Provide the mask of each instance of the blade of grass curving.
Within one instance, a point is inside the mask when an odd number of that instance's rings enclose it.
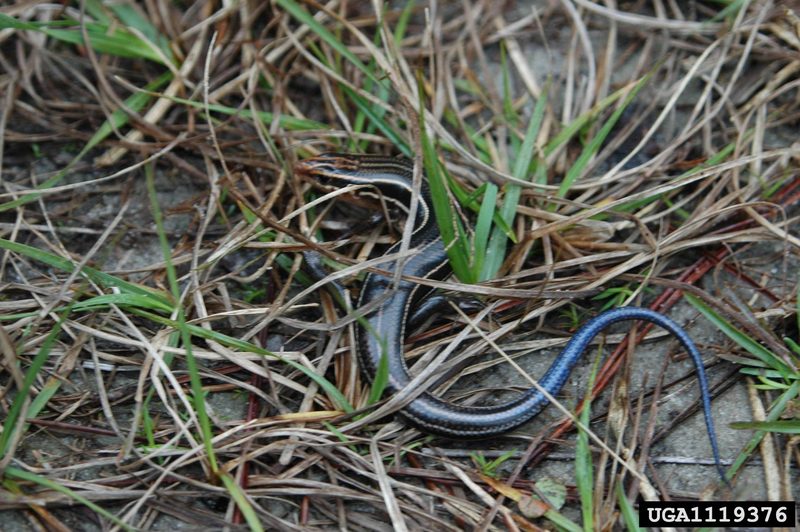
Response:
[[[88,22],[85,26],[91,47],[98,52],[129,59],[142,59],[163,65],[164,61],[161,55],[157,53],[144,41],[132,33],[122,28],[115,28]],[[48,28],[41,28],[40,31],[50,37],[75,45],[85,46],[84,37],[80,29],[71,30]]]
[[[105,9],[110,10],[123,25],[137,30],[159,48],[164,56],[174,61],[174,56],[170,47],[170,40],[167,36],[160,32],[156,26],[147,18],[142,16],[141,12],[132,5],[125,3],[110,2],[105,4],[99,0],[85,0],[86,11],[99,22],[108,25],[112,22],[105,15]]]
[[[580,499],[584,530],[588,532],[594,530],[594,496],[593,463],[588,432],[581,427],[588,427],[591,421],[590,411],[591,407],[591,394],[587,394],[583,401],[583,407],[579,416],[580,422],[576,443],[575,473],[577,490]],[[602,346],[601,346],[592,368],[586,390],[593,390],[602,355]]]
[[[673,214],[679,219],[676,222],[676,226],[680,222],[684,222],[690,218],[691,214],[688,210],[681,208],[674,208],[675,204],[670,197],[665,196],[661,196],[665,206],[669,209],[672,209]]]
[[[403,8],[399,17],[398,18],[393,35],[395,42],[395,46],[399,48],[402,46],[402,41],[406,33],[409,21],[414,12],[414,8],[416,7],[416,0],[408,0]]]
[[[123,109],[116,109],[100,127],[76,156],[60,171],[35,187],[39,189],[46,189],[55,185],[63,179],[84,156],[112,133],[129,121],[129,114]],[[125,100],[125,108],[137,112],[150,102],[153,97],[150,93],[156,90],[172,78],[171,72],[166,72],[146,85],[145,89],[132,95]],[[41,195],[33,192],[23,195],[17,199],[0,205],[0,212],[13,209],[37,199]]]
[[[479,215],[483,202],[478,200],[484,196],[488,184],[488,181],[476,189],[471,193],[467,193],[450,173],[446,174],[449,190],[460,204]],[[501,229],[512,242],[517,243],[516,236],[509,225],[502,219],[501,215],[495,208],[493,211],[493,221],[495,225]]]
[[[618,482],[615,485],[615,492],[617,496],[618,504],[625,527],[626,530],[636,532],[640,531],[638,515],[625,495],[622,483]]]
[[[800,434],[800,420],[783,420],[755,422],[734,422],[730,423],[730,428],[741,430],[757,430],[787,434]]]
[[[728,2],[728,5],[721,10],[708,21],[710,22],[716,22],[735,18],[740,9],[745,5],[745,0],[732,0]]]
[[[376,110],[372,104],[348,87],[342,87],[342,90],[361,112],[401,153],[407,157],[412,157],[413,153],[408,143],[396,129],[384,119],[383,114]]]
[[[486,183],[484,195],[479,214],[474,227],[473,247],[474,251],[471,264],[472,274],[475,279],[479,279],[483,268],[492,227],[492,221],[495,215],[498,190],[497,186],[492,183]]]
[[[73,311],[92,311],[107,308],[111,305],[115,305],[124,308],[135,307],[168,313],[171,313],[174,309],[172,305],[164,303],[148,295],[132,294],[126,294],[106,294],[94,297],[75,303],[73,307]]]
[[[30,318],[39,315],[39,311],[30,311],[30,312],[7,314],[0,315],[0,321],[17,321],[23,319]]]
[[[356,114],[353,120],[353,131],[357,134],[363,132],[373,134],[377,128],[373,120],[368,121],[368,116],[365,110],[375,115],[378,121],[382,122],[386,112],[384,108],[380,106],[370,105],[364,105],[365,101],[361,101]],[[389,101],[390,93],[386,85],[374,83],[370,77],[363,78],[363,88],[365,92],[370,93],[375,90],[379,99],[385,103]],[[368,138],[362,136],[361,140],[357,140],[358,136],[349,139],[349,151],[358,152],[366,152],[369,146],[370,142]],[[378,27],[373,37],[373,44],[376,48],[380,48],[382,37],[382,32]],[[373,55],[367,65],[370,70],[374,72],[378,68],[376,59]],[[347,92],[352,93],[357,92],[347,87]],[[327,61],[324,57],[320,60]],[[374,76],[380,78],[380,74]],[[402,143],[405,140],[400,139]]]
[[[509,125],[513,127],[517,127],[521,121],[519,116],[514,107],[514,99],[512,93],[511,73],[508,67],[507,56],[507,50],[505,41],[500,41],[500,67],[502,83],[502,106],[504,118]],[[510,135],[510,141],[511,147],[513,152],[519,154],[520,142],[519,138],[515,135]]]
[[[484,194],[489,183],[487,182],[481,185],[472,192],[468,194],[464,191],[460,189],[459,194],[465,194],[459,198],[459,195],[454,192],[454,194],[461,204],[466,206],[467,205],[474,209],[477,214],[480,211],[481,205],[478,200],[483,197]],[[450,189],[457,188],[454,186],[455,180],[453,182],[449,182]]]
[[[27,419],[32,419],[37,417],[51,399],[61,387],[64,380],[54,376],[50,376],[32,401],[26,413]],[[27,423],[26,425],[24,430],[27,430]]]
[[[671,181],[678,182],[692,175],[722,162],[733,152],[739,140],[727,145],[711,157],[699,164],[679,175]],[[633,202],[620,205],[613,210],[616,212],[630,212],[641,208],[661,198],[661,195],[654,195]],[[606,218],[606,216],[597,216],[596,219],[601,219]]]
[[[153,98],[160,95],[155,93],[159,88],[172,80],[173,76],[171,72],[165,72],[150,82],[142,89],[138,90],[126,99],[124,101],[124,108],[114,110],[110,116],[90,139],[80,153],[82,154],[92,149],[121,127],[129,122],[129,116],[128,109],[137,112],[144,108]]]
[[[375,330],[366,318],[355,309],[348,304],[344,295],[339,291],[344,289],[340,286],[336,288],[331,285],[328,285],[331,295],[338,305],[348,314],[353,313],[357,322],[372,336],[374,336],[381,346],[381,356],[379,360],[375,375],[370,385],[370,391],[368,397],[367,404],[375,404],[380,400],[384,392],[389,381],[389,367],[386,344],[380,332]],[[303,280],[297,279],[303,284]],[[321,241],[323,236],[319,235]]]
[[[477,99],[483,100],[485,102],[489,101],[489,99],[485,92],[485,88],[480,84],[476,82],[475,78],[471,77],[466,78],[460,78],[452,80],[455,88],[466,93],[467,95]]]
[[[158,290],[129,282],[84,265],[81,271],[84,276],[105,288],[116,288],[124,294],[141,297],[153,300],[152,305],[161,308],[167,308],[172,309],[172,303],[167,295]],[[76,266],[72,261],[34,247],[0,238],[0,247],[38,261],[71,274]]]
[[[222,471],[220,475],[220,479],[230,494],[234,502],[242,513],[251,531],[258,532],[262,532],[264,529],[257,514],[242,490],[242,488],[228,472]]]
[[[565,197],[574,183],[584,170],[590,161],[599,151],[603,143],[616,124],[623,113],[628,106],[647,82],[651,78],[652,74],[647,74],[637,81],[637,82],[625,97],[623,101],[612,114],[588,144],[584,148],[579,156],[567,172],[561,183],[557,192],[558,197]]]
[[[56,482],[41,476],[10,465],[5,470],[5,476],[9,478],[32,483],[63,494],[72,499],[85,506],[127,531],[133,532],[137,529],[128,525],[112,514],[103,508],[72,490]]]
[[[348,146],[347,151],[357,153],[368,151],[369,141],[360,134],[363,133],[374,133],[377,127],[370,121],[368,121],[366,114],[362,109],[358,108],[352,121],[352,129],[354,134],[348,138]],[[364,89],[369,92],[373,85],[368,78],[364,78]],[[374,69],[375,62],[371,61],[368,66]],[[380,113],[379,109],[377,112]]]
[[[463,131],[464,135],[469,138],[478,152],[474,154],[478,159],[487,164],[491,164],[492,160],[489,144],[479,131],[466,122],[459,120],[455,111],[451,108],[444,109],[444,118],[448,124],[457,130]],[[456,152],[455,148],[444,141],[441,146],[445,150]]]
[[[213,445],[213,434],[210,420],[206,411],[204,395],[200,378],[198,365],[193,353],[190,333],[186,322],[176,270],[172,261],[172,256],[155,188],[153,162],[145,166],[145,181],[151,208],[162,253],[164,258],[168,282],[175,304],[176,328],[179,333],[186,356],[186,361],[192,393],[192,403],[196,413],[202,440],[207,454],[207,459],[213,473],[217,476],[219,469]]]
[[[173,96],[169,98],[171,101],[199,109],[207,110],[231,116],[236,116],[243,119],[251,120],[255,118],[268,125],[277,119],[281,127],[285,129],[297,131],[330,130],[330,126],[324,124],[313,120],[298,118],[282,114],[276,118],[274,114],[270,112],[264,111],[253,112],[249,109],[244,109],[216,104],[212,104],[206,105],[202,102],[195,101]]]
[[[539,133],[547,100],[547,87],[545,87],[540,97],[535,104],[522,145],[516,155],[512,175],[519,179],[527,179],[535,153],[535,143]],[[507,241],[507,234],[502,228],[496,227],[493,231],[486,249],[486,258],[479,280],[487,280],[495,277],[501,266],[505,256]],[[508,228],[512,225],[522,191],[520,185],[506,184],[505,189],[505,197],[500,212],[500,217]]]
[[[689,294],[683,296],[699,311],[710,321],[727,336],[741,347],[772,368],[778,371],[787,379],[791,377],[793,370],[779,357],[745,334],[735,328],[726,320],[697,298]]]
[[[149,405],[151,398],[149,395],[143,403],[143,407],[141,411],[142,415],[142,427],[141,429],[147,441],[148,447],[152,449],[156,448],[156,441],[155,437],[156,425],[150,413]],[[163,463],[161,460],[159,463]]]
[[[192,335],[200,338],[209,339],[231,348],[267,357],[288,365],[306,375],[323,389],[337,408],[349,413],[354,410],[343,394],[329,381],[301,364],[259,347],[254,344],[229,336],[222,333],[191,324],[187,324],[187,328]],[[130,313],[146,318],[162,325],[177,328],[177,322],[169,318],[140,309],[133,308]]]
[[[783,415],[787,408],[795,399],[800,391],[800,380],[795,380],[791,387],[783,393],[780,396],[774,403],[769,413],[764,421],[770,423],[779,420]],[[767,432],[763,430],[758,430],[752,437],[737,457],[733,464],[726,470],[726,479],[731,480],[742,466],[758,448],[762,439]]]
[[[87,13],[91,16],[94,21],[102,24],[109,25],[113,23],[113,21],[109,14],[110,9],[106,9],[103,5],[102,0],[84,0],[83,5]]]
[[[512,175],[520,179],[525,179],[531,171],[531,165],[535,162],[536,148],[535,143],[540,130],[548,97],[549,81],[545,85],[540,96],[535,105],[523,142],[516,155],[514,167],[512,171]]]
[[[569,532],[581,532],[582,528],[565,516],[556,510],[551,509],[544,512],[544,517],[554,524],[561,530]]]
[[[783,337],[784,341],[789,347],[796,355],[800,356],[800,345],[796,341],[789,337]]]
[[[389,380],[389,368],[388,359],[384,349],[384,352],[380,358],[372,384],[370,388],[370,392],[368,398],[368,404],[375,404],[380,400],[387,385]]]
[[[333,425],[330,422],[324,421],[323,424],[339,441],[347,445],[348,448],[353,452],[359,454],[364,454],[364,452],[360,450],[358,446],[352,442],[352,441],[348,436]]]
[[[753,385],[755,389],[767,391],[772,391],[782,389],[788,389],[788,385],[783,383],[776,380],[771,380],[761,375],[757,377],[760,384],[755,384]]]
[[[319,22],[301,6],[292,0],[276,0],[276,3],[298,21],[308,26],[310,30],[318,36],[374,82],[380,84],[380,81],[366,65],[343,43],[329,30]]]
[[[749,364],[755,367],[743,367],[739,369],[740,373],[757,377],[764,377],[770,379],[784,379],[783,375],[779,372],[774,370],[763,369],[766,365],[756,360],[747,358],[741,364]],[[800,379],[800,373],[792,375],[790,375],[788,379],[793,380]],[[741,358],[738,358],[733,360],[738,364]]]
[[[595,119],[598,115],[625,95],[631,90],[631,85],[638,84],[640,80],[632,84],[627,84],[601,100],[600,102],[568,124],[546,144],[543,150],[544,157],[548,157],[582,131],[591,120]]]
[[[259,531],[263,530],[253,508],[236,482],[227,471],[220,469],[215,455],[211,422],[206,410],[205,401],[198,365],[192,350],[191,335],[180,299],[180,290],[174,265],[171,259],[171,253],[155,188],[153,164],[148,164],[145,168],[146,185],[158,236],[166,266],[168,282],[176,304],[176,315],[175,326],[179,333],[186,356],[186,362],[190,380],[192,403],[196,413],[208,462],[213,474],[220,479],[252,530]]]
[[[162,57],[153,51],[149,45],[137,36],[122,27],[94,22],[86,22],[84,26],[89,39],[90,46],[98,52],[131,59],[144,59],[163,65]],[[70,20],[51,22],[31,22],[21,21],[0,12],[0,29],[13,29],[39,32],[66,43],[85,46],[83,33],[80,27],[65,29],[57,26],[77,26],[78,22]]]
[[[21,387],[17,392],[11,405],[7,411],[6,418],[3,424],[3,430],[0,436],[0,459],[6,459],[12,439],[18,429],[24,431],[26,426],[21,424],[19,417],[25,403],[31,392],[31,388],[45,363],[49,358],[53,345],[61,331],[63,323],[72,309],[68,307],[60,316],[38,350],[25,374]]]
[[[469,266],[469,247],[463,227],[450,202],[445,179],[443,175],[446,171],[440,163],[434,147],[427,133],[424,121],[424,95],[422,91],[422,79],[419,83],[420,101],[419,124],[424,166],[428,180],[436,221],[453,271],[459,279],[467,283],[472,283],[476,281]]]

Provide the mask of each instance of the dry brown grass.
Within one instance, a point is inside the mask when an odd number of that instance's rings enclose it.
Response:
[[[344,418],[333,393],[306,373],[324,376],[355,409],[366,407],[367,390],[352,349],[353,321],[318,284],[302,278],[302,251],[312,246],[345,265],[334,277],[356,289],[370,257],[403,231],[366,221],[369,205],[336,210],[330,200],[311,205],[310,186],[290,171],[297,159],[331,149],[421,153],[420,122],[439,144],[441,157],[456,182],[470,192],[486,183],[522,186],[512,230],[517,237],[497,274],[477,286],[451,280],[434,286],[482,298],[487,308],[469,320],[443,321],[412,337],[406,350],[423,365],[438,365],[440,391],[503,360],[492,348],[516,358],[564,343],[551,332],[581,323],[599,290],[618,289],[617,303],[653,304],[665,312],[688,292],[793,368],[781,386],[756,388],[748,377],[750,408],[736,419],[764,419],[777,413],[769,405],[797,384],[797,354],[783,337],[798,338],[798,122],[800,118],[800,10],[767,2],[750,2],[722,19],[714,2],[619,2],[616,10],[588,0],[523,2],[433,2],[412,8],[403,38],[394,37],[403,9],[359,2],[304,3],[333,41],[285,10],[291,2],[196,3],[183,13],[171,2],[151,0],[124,12],[103,11],[96,3],[59,5],[23,0],[0,9],[20,22],[74,20],[72,36],[106,35],[134,45],[126,52],[65,42],[58,34],[11,27],[0,29],[0,236],[4,243],[0,257],[0,417],[7,419],[0,459],[0,508],[16,527],[65,529],[189,527],[295,529],[529,529],[571,525],[552,513],[544,520],[519,502],[537,491],[535,469],[551,448],[575,456],[553,423],[500,442],[466,443],[431,440],[386,416],[402,405],[396,399]],[[648,452],[667,429],[641,420],[642,411],[682,384],[659,373],[655,396],[628,398],[627,374],[620,376],[609,411],[595,405],[593,427],[609,447],[593,448],[596,467],[591,505],[595,528],[623,524],[618,495],[697,497],[699,488],[672,489]],[[796,442],[776,436],[761,443],[765,496],[791,499],[798,458]],[[533,107],[547,91],[546,108],[535,141],[536,174],[513,175]],[[608,141],[581,160],[582,149],[599,131],[636,82],[650,76]],[[747,351],[705,327],[697,339],[705,351],[749,368]],[[494,480],[464,457],[474,451],[497,457],[497,448],[518,450]],[[611,334],[605,340],[620,346],[599,372],[597,394],[618,371],[628,344]],[[567,494],[561,518],[582,522],[573,482],[560,482]],[[155,225],[145,184],[150,179],[166,225]],[[715,374],[719,393],[743,376],[720,366]],[[454,387],[473,401],[498,392],[497,384],[476,395],[473,381]],[[116,522],[75,500],[75,493],[112,513]],[[683,305],[684,322],[702,321],[694,307]],[[456,352],[444,364],[437,354],[444,346]],[[208,412],[193,403],[201,385]],[[169,261],[160,250],[159,235],[169,241]],[[586,117],[573,136],[552,142]],[[467,224],[476,218],[462,205],[458,210]],[[244,342],[275,352],[281,359],[266,356]],[[113,276],[80,273],[85,265]],[[567,174],[575,180],[565,191],[559,187]],[[606,429],[627,433],[618,442]],[[606,451],[625,457],[623,468]]]

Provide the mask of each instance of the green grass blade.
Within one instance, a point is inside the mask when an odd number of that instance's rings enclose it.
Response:
[[[603,143],[618,121],[622,114],[638,93],[652,76],[649,74],[642,77],[634,86],[626,96],[624,100],[612,114],[588,144],[584,148],[579,156],[570,168],[561,183],[557,193],[558,197],[565,197],[576,180],[583,172],[589,162],[599,151]]]
[[[753,362],[753,367],[743,367],[739,369],[740,373],[757,377],[766,377],[772,379],[783,379],[784,377],[781,373],[775,370],[763,369],[767,365],[759,361],[751,359],[747,359],[744,363]],[[795,374],[793,375],[789,375],[789,379],[793,380],[796,379],[800,379],[800,374]],[[738,364],[740,360],[733,360]]]
[[[470,283],[475,281],[469,266],[469,258],[464,231],[459,219],[451,204],[442,170],[435,149],[425,134],[422,135],[424,166],[428,179],[435,216],[443,242],[447,250],[447,254],[454,272],[458,278],[465,282]]]
[[[578,134],[594,119],[602,112],[628,93],[630,86],[626,85],[601,100],[600,102],[568,124],[546,144],[543,150],[545,157],[548,157]]]
[[[3,424],[3,431],[0,435],[0,458],[4,458],[9,449],[10,443],[15,433],[24,404],[30,394],[30,390],[40,371],[49,357],[52,347],[61,331],[62,325],[71,309],[67,309],[58,319],[38,350],[25,374],[21,388],[17,392],[12,403],[6,414],[6,418]]]
[[[737,14],[740,9],[745,5],[745,0],[732,0],[721,10],[708,21],[711,22],[718,22],[734,18]]]
[[[27,419],[32,419],[37,417],[47,404],[61,387],[63,380],[50,376],[47,380],[31,403],[26,413]]]
[[[143,89],[136,92],[124,100],[124,108],[118,109],[112,112],[108,120],[106,120],[86,144],[81,153],[92,149],[114,132],[129,122],[129,114],[127,109],[137,112],[143,109],[155,96],[153,93],[168,82],[172,80],[172,72],[165,72],[149,83]]]
[[[134,532],[134,528],[126,524],[114,515],[86,498],[64,486],[56,482],[41,476],[10,465],[5,469],[4,474],[6,477],[26,482],[30,482],[63,494],[80,503],[127,531]]]
[[[273,113],[265,111],[259,111],[254,113],[250,110],[216,104],[211,104],[207,106],[202,102],[195,101],[177,97],[170,97],[171,101],[202,110],[208,109],[210,111],[230,116],[234,116],[248,120],[257,119],[267,125],[269,125],[277,119],[281,127],[288,130],[299,131],[330,130],[330,126],[313,120],[306,119],[302,119],[282,114],[277,117]]]
[[[473,259],[471,267],[474,279],[480,278],[487,252],[487,248],[492,227],[492,220],[494,219],[498,190],[497,186],[492,183],[487,183],[479,214],[475,225],[474,232]]]
[[[684,172],[673,179],[674,182],[679,182],[684,179],[706,169],[722,162],[727,159],[736,147],[739,141],[735,141],[727,145],[716,153],[711,157],[699,164]],[[620,205],[613,210],[616,212],[630,212],[643,207],[661,198],[661,194],[644,198],[633,202]]]
[[[90,46],[98,52],[126,58],[147,60],[163,65],[163,59],[145,42],[137,36],[122,27],[94,22],[88,22],[84,24]],[[30,22],[23,22],[0,12],[0,29],[12,29],[34,31],[42,33],[52,38],[71,44],[85,46],[83,31],[76,21],[58,21],[62,24]],[[56,27],[60,25],[77,26],[69,29]],[[170,52],[166,57],[172,57]]]
[[[120,57],[132,59],[145,59],[160,64],[164,64],[163,58],[158,54],[145,42],[135,35],[121,28],[112,30],[103,26],[91,23],[86,25],[87,33],[91,47],[98,52]],[[67,43],[83,46],[85,45],[83,34],[79,29],[69,30],[63,29],[41,28],[38,30],[51,37]],[[112,33],[105,33],[110,30]]]
[[[293,0],[276,0],[276,3],[297,20],[306,25],[325,42],[373,81],[379,85],[380,81],[371,70],[336,37],[333,33],[320,23],[302,7]]]
[[[372,383],[368,399],[368,404],[375,404],[380,400],[387,385],[389,380],[389,369],[388,358],[384,350],[378,364],[375,376]]]
[[[231,348],[255,354],[279,361],[290,366],[294,369],[301,372],[316,383],[329,397],[337,408],[349,413],[355,410],[342,393],[329,381],[301,364],[259,347],[254,344],[229,336],[222,333],[191,324],[187,324],[187,328],[192,335],[200,338],[209,339]],[[166,317],[140,309],[132,308],[131,313],[151,320],[157,323],[177,329],[177,322]]]
[[[105,288],[115,288],[126,294],[135,295],[153,299],[153,304],[166,308],[172,308],[172,301],[163,292],[126,281],[84,265],[81,272],[84,276]],[[69,260],[31,246],[26,245],[0,238],[0,247],[38,261],[68,273],[72,273],[76,266],[73,262]]]
[[[485,192],[486,188],[490,183],[485,183],[471,193],[467,193],[451,175],[447,174],[448,188],[453,195],[460,204],[478,214],[483,206],[483,203],[477,200],[482,197]],[[509,239],[516,243],[516,236],[509,225],[501,218],[501,214],[495,207],[493,210],[493,223],[504,232]]]
[[[427,175],[436,221],[453,271],[460,280],[467,283],[472,283],[476,281],[469,266],[469,247],[463,226],[451,204],[444,175],[445,171],[439,161],[436,150],[428,134],[424,120],[424,98],[423,83],[420,78],[418,85],[420,107],[418,116],[424,167]]]
[[[770,367],[780,372],[785,378],[789,378],[794,371],[779,357],[742,332],[736,329],[726,320],[697,298],[689,294],[685,294],[685,298],[710,321],[727,336],[735,342],[741,347],[766,364]]]
[[[780,420],[772,421],[750,422],[734,422],[730,424],[731,428],[742,430],[757,430],[787,434],[800,434],[800,420],[794,419],[796,420]]]
[[[390,124],[385,120],[380,112],[376,109],[375,105],[367,101],[350,88],[346,87],[342,87],[343,91],[359,110],[402,154],[408,157],[412,157],[413,153],[409,145],[400,133]]]
[[[800,356],[800,344],[791,338],[789,337],[783,337],[784,341],[789,347],[796,355]]]
[[[125,3],[107,2],[105,5],[117,18],[122,24],[130,28],[136,29],[152,43],[157,46],[164,56],[174,61],[174,57],[170,45],[170,40],[167,36],[160,32],[156,26],[147,18],[142,16],[140,11],[136,9],[133,5]],[[103,7],[103,3],[99,0],[86,0],[87,10],[93,13],[97,13],[101,11]]]
[[[544,90],[533,110],[523,142],[516,156],[512,175],[519,179],[527,179],[530,166],[535,154],[535,143],[539,133],[544,114],[548,94]],[[479,279],[484,280],[491,279],[496,275],[502,264],[505,257],[507,241],[507,232],[503,229],[497,226],[492,233],[486,251],[486,258]],[[508,183],[505,188],[505,197],[500,212],[500,216],[506,227],[511,227],[514,219],[521,194],[521,186]]]
[[[176,323],[186,355],[186,361],[192,393],[192,403],[196,413],[208,461],[213,473],[217,474],[219,470],[213,445],[213,433],[210,420],[206,411],[205,400],[197,362],[193,354],[191,336],[185,319],[185,315],[181,301],[181,292],[178,284],[176,271],[172,259],[171,249],[166,234],[155,188],[153,164],[148,164],[145,168],[146,187],[159,241],[166,266],[167,277],[169,286],[176,304]]]
[[[797,397],[800,392],[800,380],[795,380],[791,387],[783,393],[773,405],[764,422],[774,422],[780,419],[786,409]],[[738,471],[757,449],[766,433],[764,430],[758,430],[752,437],[737,457],[733,464],[726,470],[726,478],[732,479]]]
[[[369,122],[363,108],[358,109],[352,121],[352,129],[354,134],[348,140],[348,151],[360,153],[367,151],[370,143],[365,137],[358,140],[364,132],[372,134],[376,131],[376,127],[370,120]],[[364,90],[369,94],[375,87],[378,90],[380,99],[384,102],[388,102],[389,98],[389,93],[385,86],[373,83],[370,78],[364,78],[363,83]],[[385,114],[385,109],[375,105],[368,105],[367,112],[373,112],[381,122]],[[373,39],[373,44],[379,48],[381,41],[381,31],[376,29]],[[377,66],[377,62],[375,58],[371,57],[367,67],[371,70],[375,70]],[[326,61],[325,54],[318,54],[322,61]],[[345,85],[341,86],[346,90],[350,88]],[[350,93],[358,92],[351,89]]]
[[[618,503],[621,513],[622,519],[625,524],[625,528],[626,530],[635,532],[641,530],[639,526],[638,513],[635,511],[630,502],[625,495],[622,483],[618,482],[615,485],[615,492],[617,496]]]
[[[505,42],[501,40],[499,49],[500,51],[500,69],[502,76],[502,104],[503,114],[506,121],[514,127],[519,123],[519,118],[514,108],[514,101],[511,88],[512,87],[511,76],[508,66],[507,59],[507,51]],[[517,137],[512,135],[510,140],[514,151],[518,153],[519,141]]]
[[[124,293],[119,294],[105,294],[97,296],[75,303],[73,307],[74,311],[89,311],[107,308],[111,305],[123,307],[135,307],[168,313],[172,313],[173,305],[166,304],[151,296],[147,295]]]
[[[276,360],[288,365],[305,375],[316,383],[327,395],[338,409],[351,413],[354,409],[344,395],[329,381],[301,364],[287,359],[253,344],[218,332],[194,325],[188,324],[189,331],[193,336],[214,341],[231,348],[256,354]],[[154,314],[140,308],[132,308],[131,312],[166,326],[176,327],[176,322],[168,318]],[[292,260],[284,254],[280,254],[275,259],[278,264],[288,272],[292,269]],[[240,205],[243,216],[247,222],[251,223],[257,219],[254,213]],[[295,277],[303,284],[308,286],[314,282],[301,271],[295,273]],[[264,231],[258,238],[263,241],[274,241],[275,234],[271,231]]]
[[[28,30],[36,31],[40,28],[37,24],[29,22],[24,22],[14,18],[1,12],[0,13],[0,29],[5,29]]]
[[[226,472],[222,472],[220,477],[225,487],[233,500],[241,512],[251,531],[260,532],[264,530],[259,519],[257,514],[242,490],[241,486],[238,485],[233,477]]]
[[[544,517],[554,524],[561,530],[569,532],[581,532],[582,528],[562,514],[555,510],[550,509],[545,512]]]
[[[416,0],[408,0],[405,5],[397,21],[393,35],[397,47],[401,46],[404,37],[411,17],[413,15],[416,4]]]
[[[588,432],[579,426],[576,444],[575,474],[578,493],[580,499],[584,530],[588,532],[594,530],[594,494],[593,463]],[[582,427],[589,427],[591,420],[591,394],[587,393],[583,402],[583,406],[579,418]],[[592,390],[602,356],[597,356],[587,386],[587,390]]]
[[[129,122],[128,113],[123,109],[116,109],[100,127],[78,154],[62,170],[35,187],[39,189],[46,189],[54,186],[63,179],[86,154],[109,136],[113,132]],[[138,112],[148,104],[154,96],[149,93],[156,90],[173,77],[168,71],[146,85],[145,90],[136,93],[125,99],[125,108]],[[0,205],[0,212],[13,209],[37,199],[41,195],[33,192],[24,195],[17,199]]]
[[[175,321],[186,356],[186,363],[190,379],[192,405],[195,410],[208,462],[213,474],[220,479],[252,530],[259,531],[263,530],[256,514],[240,487],[228,473],[220,469],[213,443],[213,431],[206,407],[198,363],[194,356],[192,346],[192,337],[181,302],[176,270],[171,259],[172,255],[163,222],[163,218],[156,193],[153,164],[145,166],[146,186],[159,241],[165,261],[168,281],[173,297],[177,304]]]
[[[487,164],[491,164],[492,160],[490,153],[490,146],[479,130],[477,130],[468,123],[458,119],[457,114],[450,108],[445,108],[443,117],[450,126],[457,130],[462,130],[465,136],[469,138],[474,145],[477,152],[475,155],[478,159]],[[446,143],[442,143],[442,148],[449,151],[456,151],[453,147]]]
[[[548,86],[545,86],[540,97],[537,101],[532,114],[524,140],[516,156],[512,175],[519,179],[524,179],[528,177],[529,170],[536,154],[535,144],[538,137],[546,106],[548,99]]]
[[[113,19],[109,15],[110,9],[107,9],[103,4],[102,0],[84,0],[84,7],[86,11],[94,20],[96,22],[106,25],[113,23]]]

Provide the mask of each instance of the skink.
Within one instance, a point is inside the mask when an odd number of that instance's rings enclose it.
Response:
[[[392,394],[404,388],[411,380],[403,352],[403,342],[409,315],[426,294],[418,285],[407,280],[405,276],[442,279],[450,273],[446,252],[433,215],[428,183],[422,181],[410,245],[414,252],[403,262],[402,278],[396,285],[389,276],[370,272],[366,277],[359,298],[359,308],[382,297],[382,302],[360,322],[357,332],[357,348],[362,369],[368,379],[373,380],[382,356],[387,358],[389,378],[385,391]],[[405,406],[399,414],[408,422],[426,432],[450,438],[485,438],[504,433],[528,421],[539,413],[550,402],[537,389],[531,388],[514,399],[496,406],[463,406],[443,400],[427,392],[423,392]],[[558,393],[586,348],[596,336],[613,323],[630,320],[640,320],[654,323],[673,334],[689,354],[696,368],[707,430],[718,472],[724,478],[713,421],[707,379],[701,355],[691,339],[679,325],[664,315],[646,308],[622,307],[603,312],[589,321],[577,331],[538,383],[553,396]],[[373,188],[360,192],[377,196],[407,211],[412,195],[413,164],[405,159],[380,156],[329,153],[297,163],[296,172],[316,180],[325,186],[366,185]],[[396,270],[397,262],[380,265],[383,270],[393,274]],[[386,252],[393,253],[399,251],[399,242]]]

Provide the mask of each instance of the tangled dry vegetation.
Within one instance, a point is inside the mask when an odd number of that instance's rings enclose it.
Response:
[[[747,383],[749,406],[739,405],[735,419],[763,423],[725,457],[734,492],[706,492],[713,498],[735,497],[742,465],[757,463],[764,497],[791,499],[798,460],[796,406],[798,387],[798,259],[800,10],[788,3],[760,1],[595,3],[588,0],[315,3],[293,0],[174,3],[17,1],[0,7],[0,196],[0,336],[3,358],[0,367],[0,516],[9,527],[23,529],[158,529],[175,527],[301,529],[517,529],[633,526],[637,497],[699,497],[698,489],[671,489],[650,453],[665,429],[637,421],[682,383],[653,371],[644,395],[629,394],[621,364],[628,340],[610,334],[605,341],[616,349],[596,374],[596,394],[616,375],[615,400],[592,405],[594,439],[568,435],[569,423],[537,421],[505,440],[471,443],[435,440],[392,420],[395,403],[372,403],[353,352],[353,319],[323,287],[333,277],[357,291],[365,260],[398,238],[403,228],[354,195],[330,198],[291,172],[296,160],[327,150],[404,154],[422,165],[425,149],[440,155],[431,170],[445,176],[449,194],[438,198],[437,209],[450,209],[458,276],[439,286],[482,302],[469,321],[456,313],[412,334],[406,350],[428,366],[445,345],[459,353],[440,366],[437,393],[446,394],[460,373],[486,377],[454,384],[450,396],[480,402],[513,390],[492,377],[506,352],[516,359],[534,359],[603,307],[633,303],[668,311],[681,301],[681,317],[707,357],[718,395],[734,383]],[[537,470],[552,449],[576,459],[574,477],[543,481]],[[331,277],[319,283],[304,273],[301,251],[323,251]],[[713,468],[705,467],[701,486],[714,486]],[[565,401],[570,412],[581,399]]]

